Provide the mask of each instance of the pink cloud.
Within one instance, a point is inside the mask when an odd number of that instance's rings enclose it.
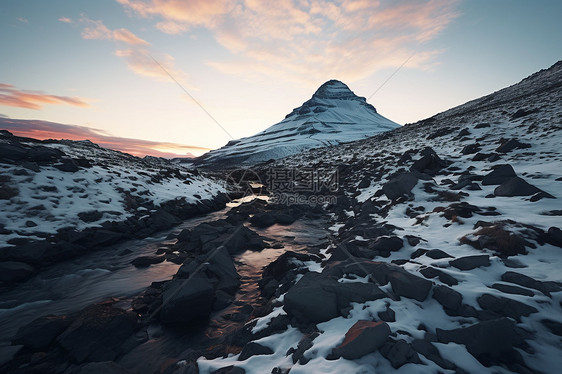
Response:
[[[129,69],[133,72],[139,75],[163,81],[170,81],[168,73],[177,80],[188,86],[187,81],[187,74],[175,67],[174,58],[166,53],[155,54],[150,51],[150,43],[136,35],[128,29],[122,28],[112,30],[105,25],[101,20],[92,20],[83,14],[80,19],[80,23],[85,26],[81,34],[84,39],[112,40],[118,44],[115,55],[125,60]],[[125,48],[122,48],[124,43]]]
[[[20,120],[0,117],[0,128],[7,130],[15,135],[20,136],[29,137],[42,140],[51,139],[89,140],[103,147],[120,151],[140,157],[147,155],[170,158],[177,157],[191,157],[195,154],[201,154],[209,150],[208,148],[167,142],[160,142],[137,139],[112,136],[103,131],[85,126],[69,125],[52,122],[37,120]]]
[[[64,23],[72,24],[73,22],[73,20],[67,17],[61,17],[57,20]]]
[[[427,69],[435,65],[439,51],[428,47],[426,43],[439,35],[459,14],[456,8],[459,0],[435,0],[423,1],[411,0],[399,2],[384,0],[293,0],[270,2],[256,0],[192,1],[168,0],[117,0],[130,12],[146,18],[157,19],[156,27],[166,33],[181,33],[200,27],[209,28],[218,43],[233,53],[234,58],[229,61],[209,61],[209,65],[213,66],[226,73],[241,74],[240,66],[247,65],[247,76],[262,72],[312,85],[329,77],[362,79],[381,69],[397,67],[414,52],[419,53],[420,57],[410,60],[407,67]]]
[[[0,105],[24,108],[37,110],[42,108],[46,104],[69,105],[83,107],[88,107],[89,105],[84,99],[76,97],[71,97],[47,94],[39,91],[34,91],[20,90],[9,84],[0,83]]]
[[[86,25],[81,34],[84,39],[103,39],[112,40],[125,43],[129,45],[148,45],[151,44],[142,39],[129,30],[124,28],[114,30],[110,30],[101,20],[93,20],[84,15],[81,15],[80,22]]]

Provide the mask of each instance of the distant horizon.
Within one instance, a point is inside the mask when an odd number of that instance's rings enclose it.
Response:
[[[220,148],[224,145],[211,149],[177,143],[159,142],[142,139],[116,137],[104,131],[87,127],[68,124],[54,123],[49,121],[35,120],[22,120],[0,115],[0,130],[6,130],[16,136],[33,138],[39,140],[58,140],[89,141],[105,148],[130,154],[137,157],[153,156],[170,159],[177,158],[196,158],[210,151]],[[464,104],[468,102],[493,93],[491,92],[482,96],[471,99],[466,102],[412,122],[398,125],[402,126],[421,121]],[[194,151],[183,154],[163,151],[158,150],[159,148]],[[543,68],[504,87],[499,90],[518,83],[529,76],[541,70],[550,68],[562,59],[549,66]],[[6,122],[13,122],[14,127],[6,127]],[[25,128],[15,127],[21,124]],[[326,81],[339,80],[333,78]],[[286,112],[291,113],[292,108]]]
[[[157,0],[116,0],[105,2],[76,1],[66,4],[29,0],[25,2],[0,2],[0,33],[7,36],[0,41],[3,52],[0,71],[0,116],[28,125],[41,120],[43,127],[15,130],[27,136],[90,137],[93,142],[110,145],[136,155],[146,154],[176,157],[190,153],[197,156],[227,144],[230,140],[251,136],[282,120],[291,109],[299,106],[325,81],[337,79],[345,83],[359,96],[366,97],[381,115],[401,125],[421,120],[513,84],[535,72],[550,66],[562,58],[562,52],[557,37],[562,31],[558,16],[562,11],[562,3],[555,0],[543,0],[539,6],[529,1],[404,0],[398,1],[330,0],[284,1],[273,3],[242,0],[193,1]],[[54,123],[57,131],[45,128],[45,123]],[[61,132],[68,125],[69,136]]]

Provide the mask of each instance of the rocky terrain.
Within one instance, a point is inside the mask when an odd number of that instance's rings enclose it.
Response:
[[[71,313],[44,315],[22,326],[10,337],[11,351],[0,370],[17,373],[390,373],[556,373],[562,362],[562,277],[559,269],[562,256],[562,154],[560,150],[562,120],[562,65],[562,61],[515,85],[430,118],[363,140],[312,150],[251,168],[265,183],[264,193],[270,197],[280,191],[266,182],[275,170],[336,170],[339,188],[300,192],[309,202],[313,196],[324,195],[326,204],[286,204],[258,199],[229,208],[224,214],[168,235],[155,254],[136,258],[131,267],[156,268],[166,261],[177,264],[173,278],[155,282],[132,296],[102,300]],[[295,195],[303,182],[292,179],[282,192]]]
[[[102,148],[88,141],[42,141],[14,136],[6,131],[0,131],[0,138],[0,255],[0,284],[22,281],[34,274],[41,267],[128,239],[145,237],[178,224],[183,219],[222,208],[227,200],[223,183],[200,176],[197,172],[158,158],[141,159],[127,154]]]

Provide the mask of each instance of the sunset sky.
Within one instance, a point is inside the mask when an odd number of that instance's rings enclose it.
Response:
[[[318,86],[330,79],[342,80],[358,95],[367,97],[382,115],[401,124],[419,120],[517,82],[531,73],[550,66],[562,57],[562,1],[474,0],[387,1],[351,0],[334,1],[320,0],[265,1],[253,0],[0,0],[0,127],[17,134],[41,138],[89,139],[102,145],[140,155],[149,154],[167,156],[202,153],[225,144],[232,139],[252,135],[282,120],[287,113],[311,97]],[[380,87],[403,63],[402,68],[384,86]]]

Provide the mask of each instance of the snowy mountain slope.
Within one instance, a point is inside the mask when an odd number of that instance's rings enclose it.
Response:
[[[16,137],[3,130],[0,134],[0,212],[0,259],[7,260],[14,259],[19,251],[23,253],[35,242],[48,242],[64,240],[62,233],[71,229],[77,231],[87,231],[95,237],[94,231],[101,231],[101,236],[118,240],[117,236],[128,237],[150,233],[178,220],[182,214],[207,212],[214,204],[213,200],[225,191],[222,183],[212,180],[162,159],[154,158],[141,159],[127,154],[102,148],[88,141],[39,141],[32,139]],[[154,217],[160,215],[160,222],[154,221]],[[87,247],[90,243],[80,243]]]
[[[400,126],[378,114],[375,108],[366,102],[365,98],[358,97],[343,83],[335,80],[331,80],[323,84],[310,99],[287,115],[284,120],[253,136],[232,141],[222,148],[211,151],[195,161],[196,165],[214,165],[220,167],[241,164],[249,165],[272,159],[277,159],[301,152],[306,149],[336,145],[341,143],[360,139],[393,129]]]
[[[319,323],[302,324],[303,314],[312,319],[316,310],[330,310],[326,296],[311,305],[294,290],[305,277],[297,276],[296,287],[281,284],[271,314],[247,323],[250,343],[265,347],[273,352],[241,357],[237,354],[211,360],[201,356],[197,362],[201,374],[234,365],[248,373],[276,372],[371,373],[379,372],[422,373],[553,373],[561,366],[562,304],[562,236],[560,232],[562,211],[562,71],[560,62],[549,69],[536,73],[518,84],[420,122],[368,139],[333,147],[316,149],[286,158],[268,166],[283,168],[338,168],[340,187],[337,204],[325,207],[332,215],[332,241],[319,252],[326,257],[323,263],[295,261],[301,273],[316,272],[315,283],[328,282],[335,274],[341,284],[374,284],[389,295],[372,301],[351,303],[351,310]],[[274,331],[264,336],[258,332],[278,320]],[[388,268],[402,274],[384,282]],[[295,312],[295,300],[312,309]],[[367,321],[379,321],[390,330],[375,330],[377,325]],[[279,332],[281,317],[288,321],[286,328]],[[366,343],[382,338],[380,345]],[[314,284],[299,287],[301,293]],[[364,269],[377,269],[366,276]],[[348,255],[352,256],[355,267],[350,265]]]

